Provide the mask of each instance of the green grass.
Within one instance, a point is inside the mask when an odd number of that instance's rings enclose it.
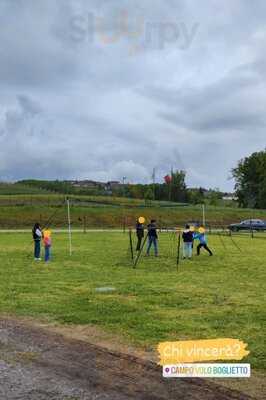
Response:
[[[83,227],[85,219],[87,228],[122,228],[124,217],[126,218],[126,226],[131,226],[135,224],[136,218],[142,215],[148,220],[155,216],[160,226],[165,227],[170,227],[183,225],[188,221],[200,221],[202,217],[202,210],[201,206],[189,206],[183,207],[179,205],[168,207],[161,207],[157,204],[150,207],[141,208],[135,201],[131,204],[129,198],[127,201],[130,207],[123,206],[119,203],[120,199],[116,199],[114,204],[108,203],[106,198],[106,204],[102,204],[103,199],[95,197],[83,196],[85,197],[78,197],[79,201],[71,206],[72,223],[76,227]],[[56,195],[21,195],[19,196],[0,196],[0,226],[5,229],[12,228],[23,228],[30,227],[37,221],[45,223],[53,216],[52,220],[53,224],[60,228],[66,227],[66,208],[65,203],[63,206],[64,196]],[[266,210],[254,210],[206,206],[206,213],[207,223],[213,226],[226,226],[230,223],[237,222],[250,218],[261,218],[266,220]]]
[[[185,206],[188,204],[166,201],[151,201],[146,205],[145,200],[122,197],[106,196],[61,194],[49,192],[44,190],[29,187],[18,184],[0,184],[0,205],[22,205],[20,204],[29,205],[58,205],[64,200],[66,196],[73,200],[73,202],[79,205],[79,203],[85,203],[90,206],[97,205],[121,206],[130,208],[133,207],[140,207],[140,208],[153,206],[156,207],[174,207]]]
[[[84,228],[84,222],[87,228],[121,228],[125,223],[127,227],[135,225],[136,219],[140,216],[144,216],[147,220],[156,217],[159,226],[164,227],[182,226],[189,221],[201,221],[202,217],[202,205],[186,206],[178,203],[153,201],[149,207],[145,206],[144,201],[142,200],[108,196],[96,196],[80,195],[76,196],[70,195],[71,203],[71,217],[74,228]],[[66,211],[65,196],[63,195],[46,192],[41,192],[26,193],[27,187],[19,184],[11,185],[0,183],[0,225],[2,229],[17,229],[30,228],[37,221],[45,225],[52,215],[52,224],[58,228],[62,228],[66,227]],[[213,227],[226,227],[228,224],[251,218],[257,218],[266,219],[266,210],[261,210],[241,209],[233,207],[218,207],[206,205],[206,216],[207,224]],[[23,191],[20,194],[16,193],[16,189]],[[12,186],[12,190],[7,188]],[[32,190],[29,186],[28,190]]]
[[[174,239],[172,234],[160,234],[160,258],[143,258],[136,270],[132,269],[129,259],[128,244],[128,235],[116,233],[90,233],[73,235],[74,255],[70,258],[67,251],[67,236],[63,234],[55,234],[53,238],[53,261],[48,265],[33,262],[31,258],[31,236],[23,234],[0,234],[1,263],[0,270],[0,312],[46,319],[64,324],[93,324],[101,327],[110,332],[122,335],[130,343],[147,348],[153,348],[161,341],[166,340],[197,339],[226,337],[239,338],[248,343],[251,353],[247,360],[251,362],[254,368],[265,369],[265,355],[263,328],[265,324],[265,272],[266,238],[235,237],[243,252],[239,252],[227,236],[222,242],[217,236],[209,236],[210,247],[214,250],[215,256],[211,257],[204,253],[200,257],[181,263],[179,272],[176,271]],[[116,287],[115,293],[96,293],[96,287]]]
[[[17,183],[6,183],[0,182],[0,196],[17,195],[25,195],[38,194],[42,194],[49,193],[49,191],[43,189],[32,187],[25,185]]]

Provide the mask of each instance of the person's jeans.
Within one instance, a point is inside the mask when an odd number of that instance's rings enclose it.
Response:
[[[50,260],[50,246],[45,246],[45,262],[51,261]]]
[[[40,258],[41,250],[41,244],[40,240],[35,240],[34,245],[34,255],[35,259],[39,259]]]
[[[141,247],[143,236],[137,236],[138,240],[136,248],[136,251],[140,251],[141,249]]]
[[[156,237],[149,237],[148,240],[147,255],[149,255],[151,247],[152,247],[153,244],[154,247],[155,254],[157,257],[158,253],[158,241]]]
[[[191,242],[184,242],[183,245],[183,257],[186,258],[192,258],[192,247],[193,243]]]

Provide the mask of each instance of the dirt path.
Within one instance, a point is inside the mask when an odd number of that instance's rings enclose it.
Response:
[[[241,393],[218,386],[199,379],[189,380],[163,380],[161,369],[151,362],[141,360],[134,357],[111,351],[77,340],[69,339],[45,329],[31,326],[22,322],[11,319],[0,319],[0,400],[126,400],[130,399],[145,400],[227,400],[231,399],[240,400],[247,400],[252,398]]]

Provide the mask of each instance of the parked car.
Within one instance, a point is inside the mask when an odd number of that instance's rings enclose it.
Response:
[[[266,230],[266,221],[265,221],[258,219],[248,219],[250,220],[246,220],[239,223],[229,225],[228,228],[231,231],[235,232],[243,230],[246,230],[262,231]]]

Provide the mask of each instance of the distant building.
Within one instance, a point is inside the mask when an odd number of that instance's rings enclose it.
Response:
[[[206,189],[201,187],[197,188],[193,187],[189,187],[188,189],[191,193],[195,192],[193,193],[197,192],[196,193],[200,192],[202,195],[207,196],[209,193],[210,192]]]
[[[237,196],[233,193],[225,193],[222,198],[225,201],[236,201],[238,200]]]
[[[65,182],[68,183],[72,186],[76,188],[89,189],[102,189],[107,192],[110,193],[114,190],[118,189],[121,185],[122,184],[118,181],[101,182],[90,180],[71,180]]]
[[[108,183],[107,181],[105,188],[106,186],[106,190],[111,191],[115,190],[120,188],[121,184],[119,181],[109,181]]]
[[[80,180],[82,181],[76,180],[66,181],[74,187],[81,188],[94,189],[100,186],[104,187],[104,183],[98,182],[91,180]]]

